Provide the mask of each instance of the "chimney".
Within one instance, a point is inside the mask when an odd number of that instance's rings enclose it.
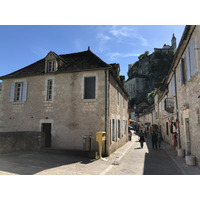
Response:
[[[123,87],[125,86],[125,76],[120,76],[120,81]]]
[[[90,51],[90,46],[88,46],[88,51]]]

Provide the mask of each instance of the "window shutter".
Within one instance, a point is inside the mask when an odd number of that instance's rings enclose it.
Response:
[[[10,98],[10,102],[14,102],[15,88],[15,84],[14,81],[11,85]]]
[[[179,82],[181,88],[183,82],[182,77],[182,67],[180,63],[179,68]]]
[[[122,138],[122,131],[121,120],[120,121],[119,125],[120,123],[120,138]]]
[[[27,97],[27,82],[23,82],[23,86],[22,91],[23,89],[22,96],[22,101],[26,101]]]
[[[190,50],[190,55],[191,69],[191,76],[193,76],[197,71],[196,54],[195,56],[195,40],[194,39],[192,40],[191,41],[189,46]]]
[[[117,142],[118,134],[118,120],[116,120],[116,140]]]
[[[110,123],[111,123],[110,126],[111,131],[110,134],[110,145],[112,143],[113,133],[113,120],[111,118]]]
[[[116,128],[117,124],[116,126],[116,120],[114,118],[114,141],[116,141]]]
[[[174,75],[171,80],[171,84],[170,82],[171,86],[171,97],[174,97],[175,95],[175,88]]]
[[[189,52],[188,47],[186,50],[186,68],[187,74],[186,72],[187,76],[187,81],[189,81],[191,76],[190,69],[190,65]]]

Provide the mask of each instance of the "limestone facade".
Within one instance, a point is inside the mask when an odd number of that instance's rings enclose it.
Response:
[[[98,144],[96,141],[96,132],[101,131],[106,131],[106,143],[103,149],[108,155],[127,141],[128,135],[127,123],[128,119],[128,96],[119,79],[111,71],[111,67],[109,64],[107,69],[93,69],[62,73],[46,73],[47,69],[46,62],[41,62],[41,69],[46,72],[35,75],[24,76],[22,72],[22,77],[11,78],[3,77],[2,88],[2,111],[0,114],[0,132],[23,132],[21,131],[41,132],[44,124],[50,124],[51,133],[50,138],[50,146],[53,148],[64,149],[83,150],[83,136],[91,136],[91,151],[98,151]],[[95,97],[91,99],[84,99],[84,93],[85,89],[84,80],[88,77],[95,77]],[[12,85],[15,85],[22,82],[23,88],[22,96],[20,101],[12,100]],[[115,119],[114,126],[115,131],[111,133],[111,121]],[[116,141],[111,141],[111,134],[117,135]],[[49,80],[51,80],[51,93],[49,91]],[[55,65],[58,70],[60,65]],[[93,57],[90,52],[86,53]],[[15,87],[15,94],[17,92]],[[48,59],[48,56],[44,59]],[[119,132],[119,138],[117,134]]]

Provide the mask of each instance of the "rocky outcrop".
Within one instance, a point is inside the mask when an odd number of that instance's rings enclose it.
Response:
[[[145,85],[149,85],[148,86],[145,91],[140,91],[145,93],[142,95],[144,96],[140,101],[144,101],[148,102],[147,97],[148,93],[149,93],[155,89],[155,85],[158,83],[162,83],[167,75],[171,66],[172,61],[174,56],[174,52],[172,51],[170,52],[155,52],[149,55],[146,52],[138,57],[140,59],[132,65],[129,69],[128,74],[129,79],[135,78],[135,74],[138,74],[138,77],[142,75],[147,77],[145,80]],[[136,98],[136,102],[138,103],[138,101]]]

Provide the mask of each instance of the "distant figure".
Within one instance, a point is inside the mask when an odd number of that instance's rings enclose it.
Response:
[[[161,143],[163,139],[161,133],[159,131],[158,135],[157,139],[158,137],[158,147],[161,148]]]
[[[151,137],[152,142],[152,146],[153,150],[155,147],[157,150],[157,148],[158,134],[154,131],[153,130],[152,139]]]
[[[145,141],[145,137],[144,139],[145,136],[144,132],[141,130],[139,134],[139,138],[141,138],[139,140],[141,148],[143,148],[143,144]]]

